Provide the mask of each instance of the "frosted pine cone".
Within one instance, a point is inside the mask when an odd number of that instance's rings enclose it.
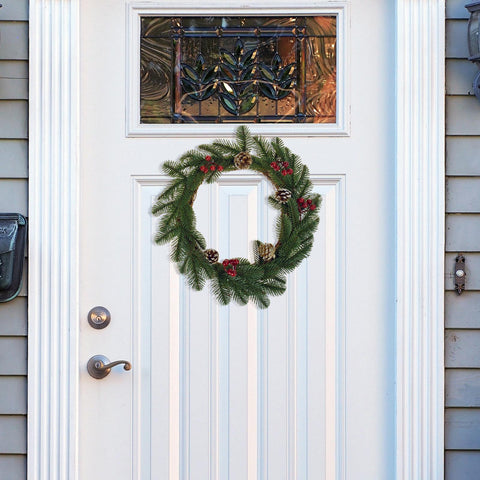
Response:
[[[260,257],[266,262],[267,262],[275,258],[275,247],[273,244],[269,243],[261,243],[258,247],[258,252]]]
[[[236,168],[239,169],[248,169],[252,163],[252,159],[251,155],[247,152],[239,152],[234,158],[234,163]]]
[[[206,249],[204,253],[206,258],[208,262],[213,264],[214,263],[218,262],[219,256],[219,252],[213,249]]]
[[[280,203],[284,204],[288,202],[288,201],[291,197],[291,192],[287,189],[283,188],[279,188],[275,193],[275,199]]]

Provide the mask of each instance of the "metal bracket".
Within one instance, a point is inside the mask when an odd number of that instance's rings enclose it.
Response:
[[[455,288],[459,296],[465,289],[465,279],[466,275],[465,268],[465,257],[460,253],[456,258],[455,263]]]

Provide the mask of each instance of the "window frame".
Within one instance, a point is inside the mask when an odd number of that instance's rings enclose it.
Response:
[[[183,124],[144,124],[140,122],[140,61],[141,17],[150,16],[198,16],[202,15],[215,16],[286,16],[290,15],[309,16],[331,15],[336,17],[337,27],[337,43],[336,47],[337,63],[336,123],[277,123],[249,124],[254,134],[290,136],[349,136],[350,134],[348,67],[347,56],[348,44],[348,31],[347,27],[348,9],[347,4],[342,2],[329,5],[312,7],[311,2],[307,3],[303,0],[291,8],[284,5],[270,6],[267,1],[255,8],[246,8],[238,5],[219,8],[208,3],[199,11],[198,5],[170,7],[158,2],[144,4],[128,3],[127,8],[127,44],[126,87],[126,137],[200,137],[213,136],[218,137],[231,135],[232,123],[219,124],[215,123]]]

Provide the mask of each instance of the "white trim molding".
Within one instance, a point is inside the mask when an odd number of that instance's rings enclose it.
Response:
[[[45,480],[76,479],[76,458],[78,375],[77,345],[78,231],[78,124],[79,0],[30,0],[29,149],[29,236],[28,395],[28,480]]]
[[[397,175],[397,439],[397,480],[438,480],[444,478],[444,310],[444,287],[445,211],[444,172],[445,113],[444,109],[445,87],[445,0],[397,0],[397,57],[396,61],[397,149],[396,167]]]
[[[29,261],[28,480],[76,480],[77,472],[78,332],[78,194],[79,30],[79,0],[30,0],[30,156]],[[397,144],[397,421],[396,480],[438,480],[443,478],[443,371],[444,166],[444,0],[396,0],[397,58],[396,66]],[[335,6],[335,2],[323,2],[328,7]]]

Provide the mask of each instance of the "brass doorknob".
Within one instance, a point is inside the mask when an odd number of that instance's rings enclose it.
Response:
[[[132,366],[130,362],[123,360],[115,361],[110,363],[110,360],[106,357],[102,355],[95,355],[88,360],[87,366],[87,370],[90,375],[91,376],[96,379],[101,379],[107,376],[110,372],[113,367],[117,365],[124,364],[124,370],[131,370]]]

